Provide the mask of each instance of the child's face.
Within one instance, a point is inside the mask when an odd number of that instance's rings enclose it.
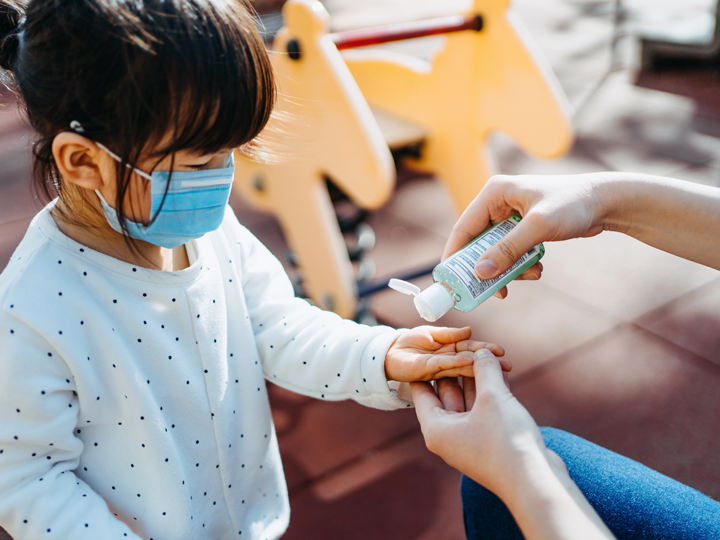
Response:
[[[151,181],[134,172],[131,178],[123,207],[125,218],[138,223],[149,224],[151,217]],[[233,150],[225,149],[215,154],[201,154],[196,151],[182,150],[175,153],[172,168],[173,172],[180,172],[222,168],[228,156]],[[154,171],[170,171],[171,169],[172,156],[168,156],[159,161],[157,157],[141,157],[135,167],[147,173]],[[107,183],[103,195],[111,206],[117,208],[114,195],[116,191],[115,179],[116,163],[110,158],[108,165],[108,176],[114,180]]]

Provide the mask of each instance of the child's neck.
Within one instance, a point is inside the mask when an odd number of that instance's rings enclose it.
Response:
[[[72,214],[60,198],[56,205],[50,213],[61,232],[73,240],[89,248],[109,256],[131,264],[146,268],[170,272],[182,270],[190,266],[186,249],[184,245],[171,249],[161,247],[143,241],[135,240],[135,250],[131,249],[122,235],[113,230],[102,216],[102,210],[98,202],[97,208],[89,208],[87,204],[80,205],[79,210],[73,209]],[[74,215],[72,220],[66,219],[70,215]],[[86,226],[79,224],[91,224]]]

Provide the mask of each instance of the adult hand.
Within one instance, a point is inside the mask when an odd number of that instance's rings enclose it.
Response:
[[[506,219],[512,215],[520,215],[523,219],[511,232],[484,253],[476,264],[475,269],[480,279],[491,279],[507,271],[522,255],[541,242],[593,236],[601,232],[606,211],[606,194],[600,189],[606,184],[607,176],[598,174],[566,176],[493,176],[476,198],[464,212],[454,227],[443,253],[443,260],[475,238],[492,224]],[[543,267],[538,263],[517,279],[539,279]],[[504,287],[497,295],[503,298],[508,294]]]
[[[428,449],[439,455],[449,464],[496,494],[508,507],[525,537],[530,540],[567,540],[579,538],[590,540],[608,539],[614,537],[570,478],[561,458],[546,448],[535,422],[527,411],[510,392],[506,385],[499,362],[489,350],[481,350],[476,353],[473,378],[464,378],[464,400],[456,381],[446,379],[438,381],[438,392],[428,383],[416,382],[411,384],[416,411]]]
[[[548,452],[536,423],[527,411],[510,392],[498,359],[488,349],[481,349],[475,353],[474,372],[475,378],[464,378],[462,391],[455,379],[441,379],[437,381],[437,393],[430,384],[418,382],[410,383],[416,411],[428,449],[442,457],[447,463],[500,496],[511,485],[518,468],[518,459],[546,460]]]

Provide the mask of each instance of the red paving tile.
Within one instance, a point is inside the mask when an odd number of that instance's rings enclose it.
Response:
[[[35,203],[31,187],[31,152],[29,148],[29,129],[20,116],[14,105],[0,106],[0,224],[9,222],[32,216],[43,206],[39,203]]]
[[[0,271],[5,268],[12,254],[22,239],[27,229],[32,218],[30,217],[7,223],[0,224]]]
[[[533,174],[540,175],[549,174],[556,175],[579,174],[604,171],[608,168],[595,153],[587,149],[581,144],[575,144],[561,160],[542,159],[529,155],[506,138],[498,137],[492,147],[497,149],[498,172],[504,174]]]
[[[444,184],[439,180],[429,176],[412,178],[398,185],[396,191],[383,208],[383,212],[389,212],[407,221],[440,235],[443,239],[447,238],[458,217],[448,191]]]
[[[277,221],[273,218],[247,225],[242,221],[242,216],[239,216],[240,223],[244,225],[282,262],[286,263],[286,256],[287,245],[280,226]]]
[[[622,115],[580,129],[581,135],[602,138],[666,156],[691,163],[700,164],[705,163],[720,155],[720,140],[714,137],[696,132],[693,126],[694,103],[687,100],[677,106],[655,106],[637,109]]]
[[[625,321],[631,321],[648,312],[720,277],[718,271],[663,252],[622,234],[605,232],[595,237],[547,244],[542,282]]]
[[[583,152],[587,155],[604,170],[631,172],[635,172],[654,175],[667,175],[689,165],[686,161],[648,148],[634,147],[622,141],[612,139],[612,130],[608,130],[603,136],[592,134],[577,135],[576,145],[582,148]]]
[[[720,451],[720,436],[716,428],[718,411],[720,407],[720,367],[635,326],[625,325],[542,366],[516,381],[512,388],[517,397],[528,409],[538,423],[566,430],[642,463],[695,488],[716,499],[720,499],[720,470],[717,465],[717,456]]]
[[[229,203],[236,215],[239,221],[245,226],[249,228],[270,221],[274,221],[274,217],[270,214],[257,209],[239,195],[238,190],[233,190],[231,194]]]
[[[276,386],[268,385],[280,447],[285,465],[288,484],[291,489],[320,476],[364,454],[397,438],[419,429],[413,410],[382,411],[365,407],[352,401],[328,402],[297,395]]]
[[[0,202],[0,225],[34,216],[44,205],[42,201],[33,194],[31,182],[31,174],[29,166],[21,166],[14,169],[5,168],[6,164],[3,163],[0,173],[2,184]]]
[[[0,144],[4,153],[29,151],[30,146],[30,142],[32,138],[32,132],[23,115],[13,104],[0,105]]]
[[[298,395],[269,384],[269,391],[286,476],[290,493],[292,512],[290,529],[284,538],[317,540],[343,538],[448,539],[464,539],[459,488],[460,475],[426,449],[413,411],[402,410],[390,412],[363,407],[353,402],[325,402]]]
[[[633,83],[636,75],[630,70],[623,70],[609,75],[596,92],[575,115],[574,122],[580,132],[592,131],[596,127],[603,129],[610,122],[614,122],[613,126],[624,132],[631,127],[623,121],[629,117],[641,118],[651,122],[653,114],[659,109],[674,111],[676,115],[682,115],[683,110],[693,109],[693,101],[687,98],[668,93],[637,86]],[[682,116],[676,119],[683,120],[682,127],[687,130],[686,117]],[[663,132],[667,133],[667,126],[662,126]],[[638,141],[630,139],[631,145]],[[675,126],[676,130],[681,126]]]
[[[696,290],[689,294],[650,313],[638,320],[636,324],[666,340],[670,341],[694,353],[720,365],[720,312],[720,280],[715,280],[709,284]]]
[[[324,478],[290,494],[292,511],[289,530],[284,537],[289,540],[382,539],[409,540],[460,540],[465,538],[462,522],[462,512],[459,487],[460,474],[426,450],[421,434],[416,433],[385,449],[364,455],[361,459],[329,478]]]

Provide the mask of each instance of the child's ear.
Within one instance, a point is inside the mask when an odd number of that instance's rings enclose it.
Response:
[[[109,172],[107,165],[108,158],[100,148],[90,140],[76,133],[68,132],[61,132],[53,139],[52,150],[56,164],[63,179],[82,188],[90,190],[102,189],[107,182]]]

